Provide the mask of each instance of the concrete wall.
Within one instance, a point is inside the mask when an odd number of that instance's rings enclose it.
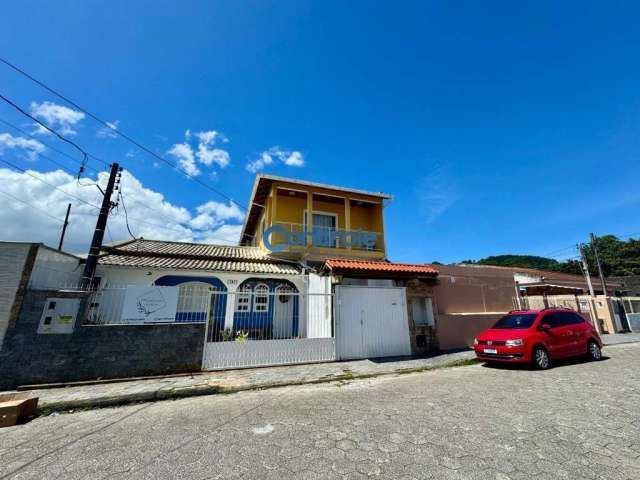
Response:
[[[440,314],[438,319],[437,330],[437,337],[440,349],[445,350],[464,348],[473,346],[473,341],[476,336],[486,329],[493,325],[503,314],[479,314]]]
[[[437,304],[439,313],[445,314],[458,313],[473,313],[506,312],[513,309],[513,298],[516,293],[516,286],[512,271],[474,266],[453,266],[437,265],[439,283],[436,289]]]
[[[4,347],[0,352],[0,390],[27,384],[89,380],[100,378],[118,378],[134,376],[155,375],[199,371],[201,367],[205,324],[133,325],[101,326],[76,326],[74,334],[36,334],[47,296],[76,298],[83,294],[54,291],[28,291],[25,296],[23,306],[16,322],[6,331]]]
[[[513,298],[516,293],[516,285],[511,270],[477,266],[438,266],[439,273],[438,284],[434,291],[437,311],[437,341],[441,350],[464,348],[473,345],[473,338],[495,323],[502,315],[513,309]]]
[[[8,242],[0,242],[0,349],[1,351],[6,330],[15,319],[21,302],[21,294],[24,290],[28,281],[31,268],[27,263],[30,254],[32,258],[30,262],[32,266],[36,253],[37,245],[30,243]]]

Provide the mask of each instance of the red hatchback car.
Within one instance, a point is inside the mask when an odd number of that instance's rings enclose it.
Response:
[[[587,355],[594,360],[600,360],[602,356],[602,342],[594,326],[573,310],[562,308],[550,308],[541,310],[533,310],[513,311],[500,319],[491,327],[475,338],[474,347],[477,357],[481,360],[487,362],[532,363],[540,369],[548,369],[552,360],[572,356]]]

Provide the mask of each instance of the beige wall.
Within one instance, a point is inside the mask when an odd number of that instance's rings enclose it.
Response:
[[[473,266],[438,266],[439,276],[439,283],[435,290],[438,312],[443,314],[462,313],[506,312],[513,309],[513,298],[517,292],[512,272]]]
[[[495,323],[502,315],[513,309],[513,298],[516,293],[516,286],[512,271],[474,266],[438,266],[439,276],[439,282],[434,291],[438,314],[436,328],[439,347],[443,350],[462,348],[472,346],[474,337]]]
[[[439,314],[436,331],[439,346],[441,350],[446,350],[470,347],[473,346],[474,337],[494,324],[503,314],[479,314]]]

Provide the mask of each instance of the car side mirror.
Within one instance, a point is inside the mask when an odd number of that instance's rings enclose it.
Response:
[[[548,324],[542,324],[538,326],[538,330],[541,331],[545,331],[545,332],[550,330],[551,328],[552,327]]]

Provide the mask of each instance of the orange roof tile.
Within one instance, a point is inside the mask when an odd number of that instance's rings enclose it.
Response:
[[[424,264],[408,264],[377,261],[356,260],[344,259],[326,259],[325,264],[332,269],[366,272],[366,271],[377,272],[407,273],[412,274],[432,275],[434,276],[438,275],[438,271],[432,266]]]

